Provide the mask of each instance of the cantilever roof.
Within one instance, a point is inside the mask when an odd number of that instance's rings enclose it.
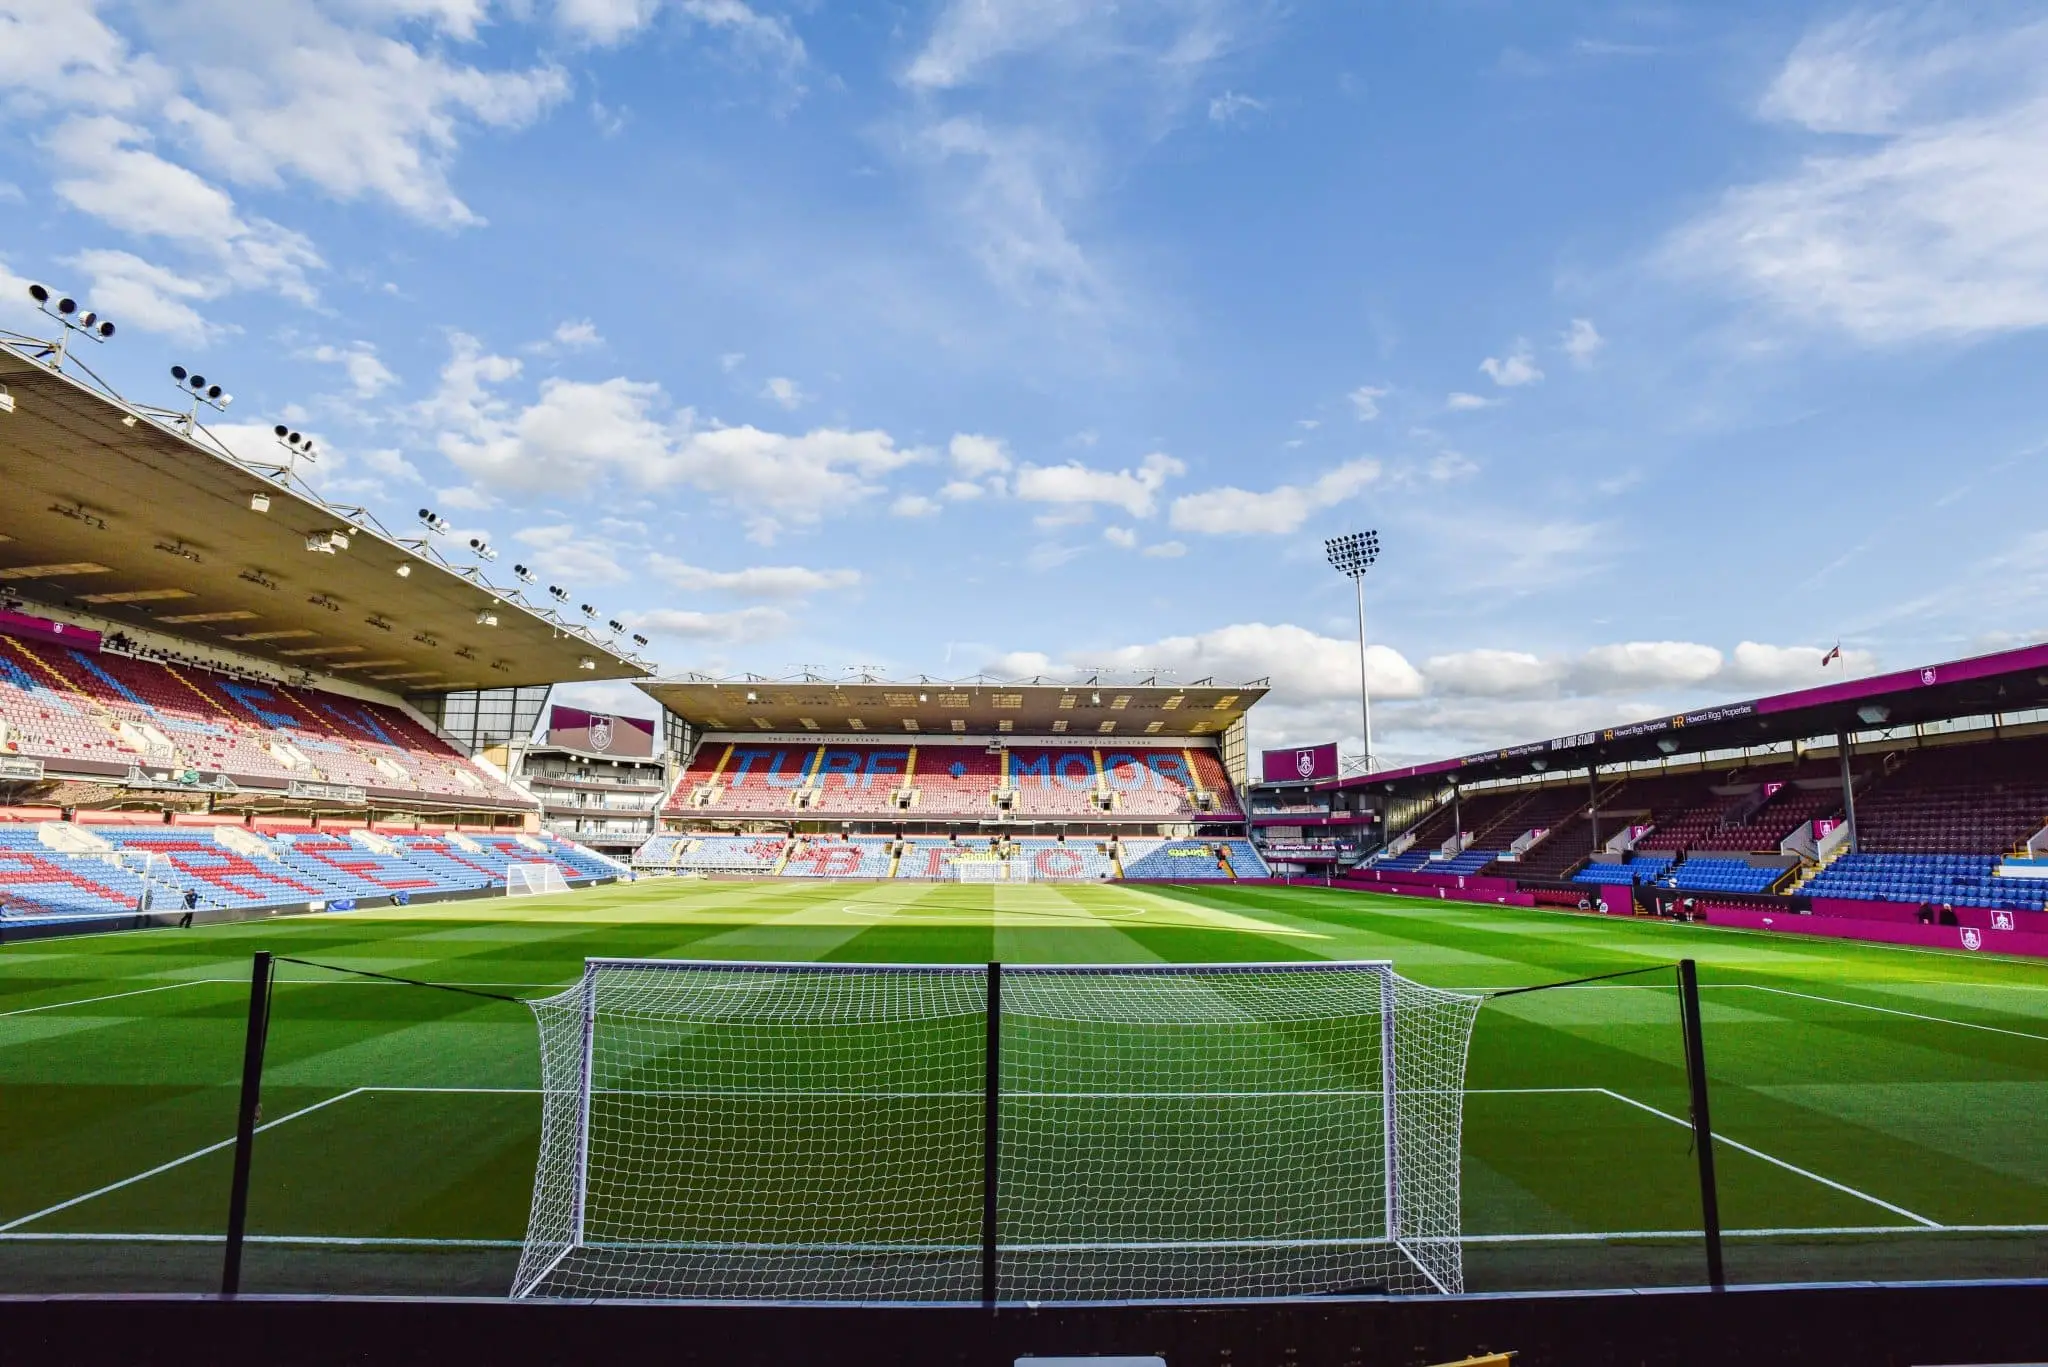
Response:
[[[1198,737],[1220,735],[1268,691],[1264,679],[1244,685],[1087,682],[1075,684],[989,680],[886,682],[867,677],[852,681],[744,679],[720,680],[695,676],[639,683],[640,688],[671,711],[702,731],[816,732],[822,735],[873,734],[879,736],[981,734]]]
[[[645,677],[653,671],[585,626],[440,558],[431,544],[391,535],[366,510],[332,506],[286,472],[240,459],[198,429],[188,435],[178,414],[126,402],[102,384],[48,364],[44,343],[0,332],[0,378],[17,405],[0,423],[0,582],[31,603],[68,604],[75,610],[315,671],[342,674],[388,690],[415,693],[592,679]],[[329,554],[307,550],[310,536],[346,531],[349,548]],[[251,496],[268,496],[268,512],[252,511]],[[497,613],[496,627],[477,620],[486,608]]]
[[[2036,645],[1716,706],[1347,779],[1321,786],[1412,792],[1453,781],[1474,782],[1612,764],[1766,744],[2048,707],[2048,645]]]

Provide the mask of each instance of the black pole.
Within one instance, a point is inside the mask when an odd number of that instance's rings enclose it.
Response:
[[[986,1037],[985,1054],[983,1198],[981,1263],[983,1304],[992,1310],[996,1306],[998,1286],[998,1161],[1001,1021],[1001,964],[991,961],[987,968]]]
[[[1683,959],[1679,964],[1681,1011],[1694,1140],[1698,1165],[1709,1284],[1717,1291],[1725,1288],[1725,1282],[1711,1124],[1708,1105],[1708,1091],[1695,960]]]
[[[253,1146],[266,1041],[273,966],[271,952],[261,950],[254,954],[236,1136],[222,1288],[223,1297],[234,1297],[239,1290]]]

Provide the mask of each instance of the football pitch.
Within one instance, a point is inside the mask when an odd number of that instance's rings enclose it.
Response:
[[[1729,1278],[1746,1282],[2037,1275],[2048,1262],[2048,966],[2011,959],[1302,888],[652,881],[556,895],[0,945],[0,1284],[8,1291],[208,1291],[217,1281],[252,951],[526,997],[559,992],[591,956],[853,962],[1139,963],[1391,959],[1399,973],[1428,985],[1487,992],[1693,959],[1699,962]],[[280,964],[253,1177],[246,1290],[504,1295],[525,1229],[540,1125],[536,1025],[523,1005]],[[1700,1283],[1699,1213],[1675,988],[1664,974],[1490,1000],[1479,1013],[1467,1077],[1461,1195],[1467,1287],[1472,1290]]]

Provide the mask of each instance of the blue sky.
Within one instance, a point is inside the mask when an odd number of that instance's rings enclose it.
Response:
[[[78,292],[123,329],[93,363],[136,398],[165,398],[169,362],[202,366],[239,396],[224,436],[262,450],[279,419],[321,439],[320,486],[404,525],[423,504],[647,633],[669,669],[1024,673],[1094,665],[1275,681],[1258,743],[1357,736],[1349,588],[1319,563],[1322,536],[1372,525],[1387,547],[1368,584],[1379,754],[1407,761],[1821,680],[1820,652],[1840,639],[1853,671],[1900,666],[2048,635],[2048,538],[2039,517],[2048,395],[2048,25],[2035,5],[1280,4],[1246,0],[950,0],[884,5],[725,0],[0,0],[0,325],[26,328],[25,280]]]

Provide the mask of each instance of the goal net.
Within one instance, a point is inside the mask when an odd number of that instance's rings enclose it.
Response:
[[[569,891],[569,886],[560,867],[551,863],[512,863],[507,866],[506,895],[515,896]]]
[[[983,883],[1027,881],[1031,875],[1024,860],[986,858],[953,859],[945,865],[946,874],[951,880],[966,883]]]
[[[1480,998],[1419,986],[1382,963],[1091,967],[807,965],[591,960],[578,986],[532,1004],[539,1023],[545,1109],[530,1224],[512,1294],[519,1297],[965,1302],[1254,1297],[1343,1292],[1460,1292],[1459,1158],[1465,1052]]]

